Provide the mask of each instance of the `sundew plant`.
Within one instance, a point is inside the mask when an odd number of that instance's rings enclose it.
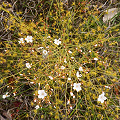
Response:
[[[99,120],[116,120],[120,119],[120,28],[120,19],[119,4],[116,0],[112,1],[97,1],[97,2],[86,0],[68,0],[64,1],[60,0],[41,0],[27,1],[17,0],[14,4],[7,2],[2,2],[0,6],[1,19],[0,44],[0,115],[1,119],[9,118],[11,120],[60,120],[92,120],[90,119]],[[116,7],[112,12],[117,9],[117,13],[113,17],[103,21],[104,15],[109,15],[109,9]],[[22,2],[22,10],[19,8]]]

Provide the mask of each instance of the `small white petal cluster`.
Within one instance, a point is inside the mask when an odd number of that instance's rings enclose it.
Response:
[[[20,38],[20,40],[19,42],[18,40],[19,44],[24,44],[24,42],[23,38]]]
[[[98,44],[93,45],[96,47],[97,45]]]
[[[60,69],[64,70],[66,68],[63,66],[61,66]]]
[[[104,100],[108,99],[104,96],[105,94],[103,91],[101,95],[99,95],[98,100],[99,101],[102,103],[104,102]]]
[[[30,43],[31,42],[32,43],[33,42],[32,38],[34,37],[31,36],[26,36],[28,37],[24,39],[28,42],[26,43]]]
[[[51,38],[49,35],[47,38]]]
[[[74,95],[73,92],[70,92],[70,95],[73,96]]]
[[[72,54],[72,51],[68,50],[68,53]]]
[[[43,99],[46,95],[47,97],[47,92],[46,94],[44,90],[38,90],[38,98],[42,98]]]
[[[99,60],[97,59],[99,58],[94,58],[95,61]]]
[[[6,97],[10,97],[10,94],[9,96],[7,91],[5,95],[4,94],[2,98],[5,99]]]
[[[30,69],[32,64],[28,63],[26,63],[26,67],[29,69]]]
[[[72,106],[70,106],[70,109],[72,109]]]
[[[68,78],[68,80],[71,80],[71,78]]]
[[[47,76],[52,80],[53,80],[53,77],[51,76]]]
[[[61,44],[60,38],[57,40],[56,38],[54,41],[55,44],[57,45]]]
[[[83,68],[81,67],[79,67],[79,71],[83,71]]]
[[[37,99],[35,97],[34,102],[37,102]]]
[[[76,75],[78,78],[83,76],[81,74],[80,75],[78,70],[76,74]]]
[[[40,108],[39,105],[35,105],[37,106],[34,108],[39,109]]]
[[[30,82],[30,84],[34,84],[36,82]]]
[[[73,95],[73,98],[75,98],[75,95]]]
[[[16,96],[16,93],[14,91],[13,95]]]
[[[71,90],[70,94],[74,99],[75,97],[75,96]]]
[[[74,83],[73,85],[74,87],[72,88],[78,92],[81,90],[82,90],[80,86],[82,84],[80,83]]]
[[[67,104],[70,104],[70,100],[69,101],[68,99]]]
[[[110,88],[112,87],[107,86],[103,86],[106,88],[112,89]]]

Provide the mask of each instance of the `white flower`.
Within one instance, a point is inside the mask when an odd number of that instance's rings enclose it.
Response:
[[[81,67],[79,67],[79,71],[83,71],[83,68]]]
[[[6,99],[4,98],[11,96],[7,94],[9,93],[7,91],[5,95],[3,95],[3,99]]]
[[[45,56],[49,53],[45,50],[43,50],[42,54],[43,52],[43,56],[44,54]]]
[[[74,87],[72,88],[78,92],[81,90],[81,86],[80,88],[81,83],[74,83],[73,85]]]
[[[97,59],[99,58],[94,58],[95,61],[99,60]]]
[[[40,108],[39,105],[35,105],[37,106],[34,108],[39,109]]]
[[[29,68],[31,68],[31,65],[33,64],[27,63],[26,62],[26,67]]]
[[[53,80],[53,77],[51,76],[47,76],[52,80]]]
[[[68,80],[71,80],[71,78],[68,78]]]
[[[72,54],[72,51],[68,50],[68,53]]]
[[[61,40],[60,42],[58,38],[58,40],[56,39],[55,38],[54,43],[58,45],[61,44]]]
[[[20,40],[19,42],[18,40],[19,44],[24,44],[24,42],[23,38],[20,38]]]
[[[78,78],[83,76],[81,74],[80,75],[78,70],[76,74],[76,75]]]
[[[39,93],[38,98],[42,98],[43,99],[46,95],[47,97],[47,95],[44,90],[38,90],[38,95]]]
[[[66,68],[63,66],[61,66],[60,69],[64,70]]]
[[[27,43],[31,42],[32,43],[33,42],[32,38],[34,37],[31,36],[26,36],[28,37],[24,39],[28,42]]]
[[[103,91],[101,95],[99,95],[98,102],[99,100],[102,104],[104,101],[104,100],[108,99],[104,96],[105,94]]]

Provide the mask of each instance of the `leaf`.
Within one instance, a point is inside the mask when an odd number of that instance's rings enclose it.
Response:
[[[7,120],[5,119],[4,119],[0,114],[0,120]]]
[[[105,11],[107,14],[105,14],[103,18],[103,22],[105,22],[109,20],[115,16],[118,12],[118,8],[113,8],[109,9]]]
[[[7,112],[0,108],[0,120],[12,120],[11,115],[8,110],[8,112]]]

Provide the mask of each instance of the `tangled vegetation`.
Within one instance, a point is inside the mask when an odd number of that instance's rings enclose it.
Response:
[[[103,119],[106,120],[114,120],[120,119],[120,28],[120,21],[119,2],[115,0],[113,2],[109,1],[96,2],[87,0],[72,0],[68,1],[56,0],[37,0],[32,1],[30,0],[25,1],[23,0],[13,0],[13,2],[7,1],[1,2],[0,8],[1,18],[0,25],[1,23],[0,40],[0,112],[0,117],[16,120],[58,120],[78,120],[76,119],[85,120],[92,120],[90,119],[99,120]],[[117,8],[117,12],[115,16],[108,20],[103,21],[103,18],[106,13],[106,11],[113,7]]]

